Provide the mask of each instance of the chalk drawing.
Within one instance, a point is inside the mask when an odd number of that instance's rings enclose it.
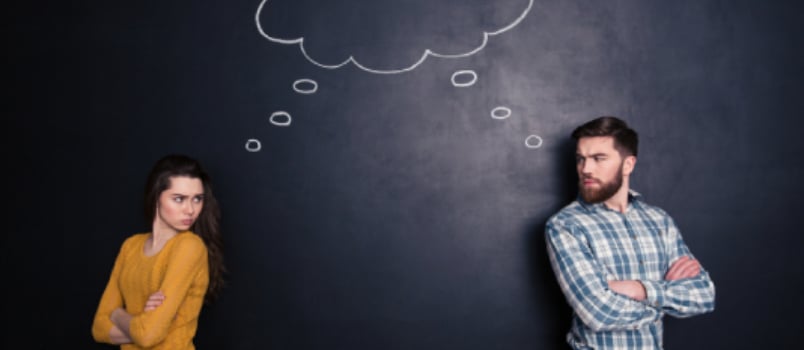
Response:
[[[295,92],[302,94],[312,94],[316,92],[318,87],[317,82],[311,79],[299,79],[293,82],[293,88]]]
[[[462,58],[468,57],[477,53],[483,49],[488,43],[489,37],[501,34],[515,27],[524,19],[531,9],[533,5],[533,0],[529,0],[527,6],[522,12],[514,21],[503,27],[493,31],[483,31],[481,44],[474,48],[463,53],[451,54],[441,53],[429,48],[425,49],[419,58],[413,63],[408,66],[394,69],[378,69],[367,66],[361,63],[351,55],[346,59],[339,63],[335,64],[325,64],[318,61],[309,55],[305,47],[305,37],[287,38],[276,37],[270,35],[265,32],[260,21],[260,14],[265,10],[268,0],[262,0],[259,5],[255,15],[255,20],[258,31],[263,37],[272,42],[281,44],[292,45],[298,45],[303,56],[311,63],[319,67],[327,69],[336,69],[351,63],[356,67],[367,72],[377,74],[396,74],[411,71],[420,65],[429,57],[434,57],[447,59]]]
[[[501,106],[494,108],[491,112],[491,118],[496,119],[500,120],[505,119],[511,116],[512,112],[510,108],[509,108]]]
[[[273,125],[285,127],[290,125],[292,120],[291,116],[288,112],[284,111],[276,111],[271,114],[269,120]]]
[[[472,70],[459,70],[454,73],[451,77],[451,81],[454,87],[466,87],[474,85],[477,80],[477,74]],[[469,79],[465,81],[459,81],[461,76],[469,76]]]
[[[525,140],[525,146],[528,148],[535,149],[541,147],[543,143],[543,141],[541,137],[536,135],[529,135]]]
[[[245,145],[245,149],[249,152],[257,152],[261,150],[261,144],[259,140],[255,139],[248,139]]]

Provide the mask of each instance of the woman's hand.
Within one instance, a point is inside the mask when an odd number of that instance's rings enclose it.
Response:
[[[148,300],[147,300],[143,311],[145,312],[153,310],[160,306],[165,301],[166,297],[161,291],[157,291],[149,296]]]

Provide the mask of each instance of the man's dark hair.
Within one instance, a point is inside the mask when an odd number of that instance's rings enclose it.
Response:
[[[621,154],[637,156],[638,150],[638,136],[636,132],[628,126],[626,122],[614,116],[602,116],[585,123],[575,129],[572,133],[572,138],[577,140],[583,137],[587,137],[610,136],[614,138],[614,146]]]

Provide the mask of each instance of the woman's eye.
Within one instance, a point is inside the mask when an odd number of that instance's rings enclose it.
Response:
[[[181,203],[183,200],[183,198],[181,197],[174,197],[174,202],[179,203]]]

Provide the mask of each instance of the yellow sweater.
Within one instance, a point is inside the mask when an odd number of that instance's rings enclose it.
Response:
[[[116,307],[122,307],[133,316],[129,330],[133,344],[124,344],[119,347],[124,350],[133,349],[194,349],[193,339],[195,335],[199,316],[209,281],[208,259],[206,246],[200,237],[191,232],[187,231],[178,234],[167,242],[158,254],[150,256],[144,255],[144,245],[149,236],[148,232],[133,235],[124,242],[118,254],[108,283],[101,298],[92,327],[93,338],[98,342],[111,343],[109,333],[113,325],[110,320],[110,314]],[[151,311],[142,312],[149,295],[161,290],[166,297],[162,305]]]

